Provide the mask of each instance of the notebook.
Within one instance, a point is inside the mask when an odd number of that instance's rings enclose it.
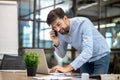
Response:
[[[40,63],[37,68],[37,73],[48,74],[50,74],[50,68],[49,70],[48,66],[45,54],[44,49],[25,49],[25,52],[32,51],[33,52],[37,52],[39,54],[40,58]]]

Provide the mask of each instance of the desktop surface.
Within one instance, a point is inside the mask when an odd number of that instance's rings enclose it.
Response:
[[[27,70],[0,70],[0,80],[34,80],[33,77],[38,77],[38,78],[46,76],[50,76],[51,75],[40,74],[36,74],[36,76],[34,76],[28,77],[26,71]],[[69,76],[73,78],[69,79],[70,80],[81,80],[81,78],[76,78],[73,76]],[[89,79],[92,80],[98,80],[96,79]],[[58,78],[58,80],[59,80],[59,79]]]

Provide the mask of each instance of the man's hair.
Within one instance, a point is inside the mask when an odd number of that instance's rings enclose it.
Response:
[[[62,8],[58,8],[51,10],[48,15],[47,18],[47,24],[49,25],[55,20],[58,18],[62,18],[66,15],[65,14]]]

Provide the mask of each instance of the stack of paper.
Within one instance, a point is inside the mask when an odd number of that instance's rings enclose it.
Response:
[[[120,80],[120,74],[101,74],[101,80]]]
[[[33,80],[72,80],[72,77],[68,77],[62,76],[58,77],[60,76],[45,76],[43,77],[33,77]]]

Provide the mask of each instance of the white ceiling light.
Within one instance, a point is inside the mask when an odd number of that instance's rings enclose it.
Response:
[[[107,0],[102,0],[105,1],[109,1]]]
[[[117,25],[114,23],[110,23],[108,24],[104,24],[100,25],[100,28],[111,27],[115,27]],[[94,26],[97,28],[98,28],[98,26]]]
[[[78,10],[80,10],[85,9],[98,4],[97,2],[83,6],[79,7]]]

